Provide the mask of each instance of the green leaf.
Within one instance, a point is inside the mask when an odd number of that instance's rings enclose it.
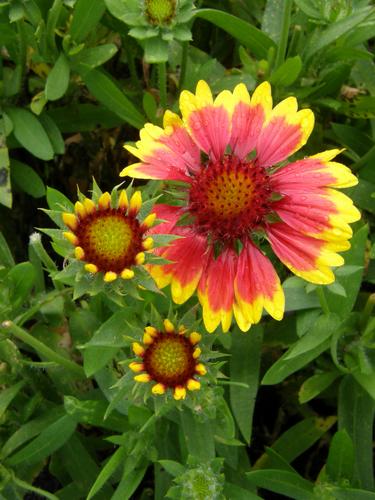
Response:
[[[331,385],[338,377],[340,373],[334,372],[323,373],[314,375],[310,377],[304,382],[300,388],[298,395],[300,404],[304,404],[317,396]]]
[[[12,180],[20,189],[29,194],[35,198],[39,198],[45,195],[45,187],[43,182],[40,176],[29,166],[17,160],[11,159],[11,170]]]
[[[352,198],[355,205],[360,208],[368,211],[375,215],[375,200],[373,196],[375,192],[375,183],[370,182],[366,180],[359,178],[359,184],[347,190],[348,197]]]
[[[284,495],[288,498],[299,500],[313,500],[314,497],[313,492],[313,484],[299,476],[298,474],[287,471],[275,469],[269,469],[267,470],[257,470],[246,473],[247,478],[255,485],[258,487]]]
[[[2,265],[5,267],[11,267],[15,265],[15,263],[12,254],[8,245],[3,235],[0,230],[0,265]]]
[[[288,86],[294,83],[298,77],[301,71],[302,67],[302,61],[299,55],[294,57],[289,58],[274,72],[272,74],[270,78],[270,82],[274,85],[284,87]]]
[[[62,446],[70,437],[73,433],[76,427],[76,421],[68,415],[65,415],[43,430],[34,440],[8,459],[7,462],[12,466],[27,462],[28,466],[42,461]]]
[[[70,69],[69,62],[64,53],[61,53],[52,69],[48,75],[46,82],[45,92],[46,98],[50,101],[58,100],[64,95],[68,87],[69,83],[70,73]]]
[[[13,267],[7,274],[7,281],[10,281],[10,300],[14,308],[19,307],[28,297],[35,283],[36,276],[36,272],[34,266],[29,262],[22,262]]]
[[[129,472],[124,467],[124,472],[120,482],[111,500],[127,500],[131,498],[134,492],[137,488],[141,482],[146,472],[148,465],[147,461],[137,467],[136,467]]]
[[[364,133],[356,127],[337,123],[331,123],[331,126],[335,134],[338,138],[341,144],[351,149],[355,152],[360,156],[364,155],[374,144],[372,140]]]
[[[282,18],[284,10],[284,0],[267,0],[262,20],[262,24],[261,29],[265,33],[277,44],[279,43],[281,36],[282,28],[282,24],[280,21]]]
[[[53,159],[54,153],[52,145],[46,132],[37,117],[27,110],[19,108],[8,108],[7,112],[13,122],[14,128],[13,133],[19,143],[26,149],[36,157],[46,161]]]
[[[144,41],[144,57],[146,62],[152,64],[162,63],[168,61],[168,42],[167,42],[159,37],[155,37],[153,38],[149,38]]]
[[[375,402],[375,372],[369,373],[365,373],[353,372],[352,374],[354,378],[355,378],[359,385],[361,385],[363,389],[365,389]]]
[[[83,424],[106,428],[118,432],[123,432],[128,429],[127,417],[118,413],[117,411],[113,411],[106,419],[105,416],[108,406],[108,402],[106,401],[86,400],[82,401],[72,396],[65,396],[64,401],[64,406],[67,414],[73,417],[77,421]]]
[[[59,211],[64,210],[69,211],[73,211],[74,205],[66,196],[56,189],[47,186],[46,195],[47,203],[50,209]]]
[[[230,373],[231,381],[247,384],[248,388],[230,385],[230,400],[233,413],[242,435],[248,444],[251,440],[252,422],[256,395],[258,390],[260,362],[263,331],[262,327],[258,325],[253,327],[249,333],[245,334],[236,329],[232,333],[232,342],[230,364]]]
[[[365,7],[360,9],[348,16],[333,23],[324,30],[317,30],[310,38],[305,49],[305,56],[307,60],[315,54],[336,40],[341,36],[349,32],[368,17],[371,12],[371,7]]]
[[[7,147],[0,147],[0,203],[4,205],[9,208],[13,207],[12,206],[12,196],[10,180],[10,171],[9,152]],[[5,138],[3,141],[1,131],[0,129],[0,143],[5,143]],[[1,120],[0,122],[0,128],[1,126]]]
[[[11,435],[2,448],[0,454],[2,458],[5,458],[12,453],[23,444],[41,433],[42,430],[62,416],[64,412],[62,406],[53,408],[49,408],[47,412],[41,416],[30,421],[24,424]]]
[[[333,487],[329,491],[333,496],[336,500],[375,500],[375,493],[369,491],[357,489]]]
[[[111,79],[111,78],[101,71],[94,68],[93,70],[82,75],[83,80],[92,94],[103,104],[109,109],[125,121],[137,128],[142,127],[145,121],[143,116],[132,103]]]
[[[326,467],[326,471],[329,477],[330,481],[338,483],[343,479],[351,481],[353,475],[354,461],[354,449],[352,440],[345,429],[335,432],[331,442]]]
[[[56,154],[64,154],[65,150],[65,144],[60,130],[54,121],[50,116],[45,113],[43,113],[38,117],[45,130],[49,138],[55,153]]]
[[[68,497],[68,500],[75,498],[85,498],[93,483],[100,473],[100,469],[89,452],[89,443],[85,448],[86,440],[84,436],[81,440],[80,435],[77,431],[69,440],[56,454],[56,462],[62,463],[72,479],[74,483],[75,489],[74,493]],[[102,489],[97,495],[96,500],[106,500],[112,497],[113,489],[110,485],[103,485]]]
[[[7,408],[12,401],[17,395],[20,390],[24,387],[25,383],[25,382],[21,381],[11,387],[2,390],[0,394],[0,419],[3,416]]]
[[[310,363],[310,362],[316,358],[323,352],[329,348],[330,344],[330,338],[321,343],[320,345],[309,351],[294,357],[291,359],[286,359],[289,351],[285,353],[268,369],[261,382],[262,385],[271,385],[280,383],[287,377]]]
[[[119,447],[113,454],[109,459],[98,475],[87,496],[87,500],[90,500],[104,485],[115,472],[119,465],[123,463],[127,450],[123,447]]]
[[[368,231],[368,226],[365,225],[355,233],[351,241],[351,247],[344,255],[345,263],[345,267],[336,269],[336,282],[342,286],[346,293],[346,297],[332,293],[329,288],[326,291],[326,298],[330,310],[344,318],[352,310],[356,301],[358,293],[360,289],[363,272],[365,253]],[[353,272],[346,274],[345,269],[346,266],[353,266]]]
[[[352,440],[354,447],[355,460],[354,475],[354,480],[358,480],[360,487],[373,490],[374,486],[373,463],[373,448],[372,444],[373,436],[373,425],[375,410],[375,403],[365,390],[354,380],[352,376],[346,376],[342,381],[340,385],[338,405],[338,426],[339,430],[345,429]]]
[[[91,346],[84,350],[83,355],[83,365],[86,376],[90,377],[95,374],[109,363],[115,356],[119,349],[118,347],[97,347]]]
[[[237,17],[223,11],[212,9],[201,9],[196,11],[195,16],[207,20],[227,32],[239,41],[243,45],[252,51],[257,58],[267,58],[268,50],[272,47],[276,48],[275,42],[264,33],[249,23]]]
[[[185,467],[181,464],[178,462],[171,460],[159,460],[159,462],[162,466],[168,473],[174,477],[181,475],[185,472]]]
[[[272,449],[281,455],[287,462],[291,462],[308,449],[317,441],[336,423],[337,419],[335,416],[330,416],[326,418],[310,417],[303,420],[291,427],[278,438],[272,446]]]
[[[85,131],[91,131],[97,128],[112,128],[122,125],[122,119],[110,111],[105,107],[101,105],[85,104],[72,104],[67,106],[59,107],[49,110],[48,116],[52,118],[61,132],[66,133],[73,133]]]
[[[103,323],[101,325],[94,333],[92,337],[83,347],[86,349],[90,347],[123,347],[129,344],[129,340],[125,340],[124,336],[132,333],[129,326],[128,321],[134,320],[134,311],[129,307],[123,307],[123,308],[114,313],[110,318]]]
[[[72,63],[86,66],[88,70],[100,66],[112,58],[114,54],[119,50],[114,44],[104,44],[95,47],[84,49],[77,54],[76,56],[72,57]]]
[[[83,41],[89,33],[95,29],[105,11],[105,5],[103,0],[95,0],[94,2],[91,0],[78,0],[75,5],[73,14],[73,18],[69,32],[73,40],[78,43]]]
[[[287,360],[294,358],[313,350],[318,347],[333,335],[339,327],[340,321],[336,314],[327,314],[319,317],[310,331],[309,331],[291,347],[286,354],[284,359]]]
[[[199,421],[190,410],[185,409],[180,415],[182,426],[182,430],[186,441],[186,445],[189,453],[201,460],[208,461],[215,457],[215,447],[213,433],[212,423],[208,421]]]

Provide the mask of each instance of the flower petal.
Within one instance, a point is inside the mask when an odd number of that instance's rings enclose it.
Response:
[[[270,105],[272,108],[272,98],[269,84],[266,82],[257,87],[251,100],[245,85],[241,84],[237,85],[233,91],[234,105],[232,121],[230,144],[232,150],[235,155],[242,159],[254,149],[266,118],[270,111]]]
[[[267,167],[282,161],[299,149],[306,143],[313,129],[314,123],[314,116],[311,110],[305,109],[297,112],[297,100],[293,97],[289,97],[275,106],[270,114],[269,119],[259,136],[256,147],[257,153],[257,159],[260,165]]]
[[[213,102],[211,91],[207,83],[202,80],[198,82],[195,95],[188,91],[183,91],[180,96],[180,109],[185,122],[190,134],[197,145],[213,160],[218,160],[222,157],[230,139],[230,117],[233,104],[232,94],[228,91],[221,92]]]
[[[189,171],[194,171],[198,169],[200,165],[200,153],[198,148],[189,135],[180,118],[175,114],[167,110],[164,116],[164,129],[148,123],[145,126],[140,132],[140,136],[141,140],[136,143],[136,148],[132,146],[125,146],[126,149],[142,161],[131,165],[123,169],[120,175],[124,176],[128,175],[137,178],[159,179],[172,180],[180,180],[189,182]]]
[[[264,308],[274,319],[281,320],[283,316],[285,303],[284,294],[278,276],[269,260],[252,242],[247,241],[244,246],[238,259],[238,263],[234,286],[236,302],[234,309],[235,318],[241,330],[247,331],[251,325],[259,322]]]
[[[272,176],[272,181],[275,185],[275,188],[282,192],[291,186],[298,185],[303,187],[307,185],[309,188],[330,186],[331,187],[341,188],[352,187],[358,183],[357,177],[353,174],[349,168],[339,163],[329,161],[341,151],[336,148],[335,150],[326,151],[310,157],[291,163],[280,169]]]
[[[226,249],[215,259],[211,251],[207,266],[203,274],[199,284],[198,293],[199,299],[203,308],[203,321],[208,332],[212,332],[221,324],[224,332],[228,331],[231,325],[234,294],[233,285],[235,276],[238,257],[236,253],[231,249]]]
[[[295,274],[310,282],[318,284],[328,284],[333,282],[335,278],[331,268],[333,266],[341,266],[345,262],[341,255],[335,253],[338,249],[336,244],[329,242],[303,234],[282,222],[280,223],[275,223],[267,225],[267,235],[274,252],[285,265]]]
[[[167,248],[161,251],[160,256],[171,261],[171,264],[157,265],[149,265],[148,268],[150,273],[160,288],[162,288],[171,283],[171,291],[174,302],[181,304],[190,298],[196,289],[206,263],[207,257],[207,241],[205,237],[193,233],[190,229],[190,227],[174,227],[173,234],[182,236],[181,239],[174,240]]]

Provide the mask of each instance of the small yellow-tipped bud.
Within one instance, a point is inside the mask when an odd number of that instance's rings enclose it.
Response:
[[[85,209],[88,215],[89,214],[93,213],[96,209],[96,206],[94,202],[90,199],[89,198],[85,198],[83,204]]]
[[[153,386],[151,390],[153,394],[157,395],[161,395],[165,393],[165,386],[163,384],[159,383],[157,383],[157,384]]]
[[[131,362],[129,365],[129,367],[133,372],[138,373],[144,370],[144,365],[143,363],[135,362]]]
[[[146,333],[144,333],[143,338],[143,342],[145,345],[149,345],[153,343],[154,339],[153,338],[150,334]]]
[[[194,350],[193,354],[193,358],[195,359],[199,358],[199,357],[201,354],[201,349],[198,347],[197,346]]]
[[[77,227],[78,225],[78,221],[75,215],[71,213],[67,213],[65,211],[62,215],[63,222],[70,228],[74,231]]]
[[[201,336],[197,331],[196,333],[195,331],[191,333],[189,337],[191,344],[194,345],[201,341]]]
[[[200,382],[194,379],[189,379],[187,383],[187,386],[188,390],[192,391],[199,390],[201,386]]]
[[[195,370],[198,374],[203,376],[204,375],[208,372],[207,371],[205,367],[202,363],[200,363],[196,365]]]
[[[74,251],[76,259],[80,260],[84,259],[85,253],[82,247],[78,246],[74,249]]]
[[[76,235],[70,232],[63,232],[63,236],[72,244],[77,246],[79,241]]]
[[[88,271],[90,273],[94,274],[98,272],[98,269],[96,265],[94,264],[89,263],[84,266],[87,272]]]
[[[144,220],[142,224],[142,227],[146,229],[148,229],[152,227],[156,219],[156,214],[154,213],[150,213]]]
[[[151,378],[149,374],[145,373],[143,374],[135,375],[134,380],[138,382],[145,383],[150,382]]]
[[[139,211],[141,207],[142,203],[142,199],[141,192],[139,191],[135,191],[130,200],[129,209],[130,207],[130,212],[133,214],[137,214]]]
[[[134,277],[134,271],[130,269],[125,269],[121,272],[120,277],[126,280],[131,279]]]
[[[119,197],[118,204],[118,208],[125,211],[128,207],[128,199],[127,194],[125,190],[122,190]]]
[[[186,391],[185,387],[178,386],[176,387],[175,387],[173,396],[175,400],[179,400],[187,398],[186,397]]]
[[[180,325],[178,329],[178,333],[181,335],[184,335],[186,333],[187,329],[184,325]]]
[[[117,279],[118,276],[117,273],[110,271],[109,271],[105,273],[104,277],[104,281],[107,282],[111,282]]]
[[[141,265],[144,264],[145,260],[145,254],[143,252],[139,252],[135,257],[135,261],[137,265]]]
[[[152,237],[148,237],[142,242],[142,246],[144,250],[148,250],[152,249],[154,245],[154,241]]]
[[[147,326],[144,328],[144,332],[147,333],[153,337],[156,337],[158,332],[156,328],[152,326]]]
[[[132,347],[133,351],[136,356],[143,356],[145,349],[139,343],[135,342],[133,344],[132,342]]]
[[[169,319],[164,319],[163,324],[164,324],[164,328],[167,333],[173,333],[175,329],[174,330],[174,325],[172,323]]]
[[[75,211],[76,215],[78,215],[81,219],[85,217],[87,213],[85,208],[83,204],[79,201],[78,200],[75,204]]]
[[[111,202],[111,196],[107,191],[100,196],[98,203],[100,209],[105,210],[109,208],[110,208]]]

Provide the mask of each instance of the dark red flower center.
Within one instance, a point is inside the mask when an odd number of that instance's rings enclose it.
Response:
[[[189,193],[189,203],[188,210],[195,219],[195,224],[199,232],[211,234],[214,241],[230,241],[243,236],[258,226],[264,217],[270,210],[270,200],[271,190],[268,176],[264,168],[251,161],[242,161],[231,155],[225,155],[221,161],[209,161],[193,179]]]
[[[105,272],[110,271],[120,273],[124,268],[128,268],[135,263],[135,258],[136,254],[142,251],[142,238],[143,234],[138,221],[135,217],[128,216],[118,209],[110,208],[106,210],[98,210],[80,220],[78,227],[75,231],[79,241],[79,245],[84,251],[86,261],[96,265],[99,271]]]
[[[193,356],[194,347],[186,337],[182,335],[171,333],[165,334],[160,332],[151,345],[148,346],[144,354],[143,359],[145,370],[151,377],[155,381],[162,384],[167,387],[173,388],[177,386],[184,386],[195,373],[196,362]]]

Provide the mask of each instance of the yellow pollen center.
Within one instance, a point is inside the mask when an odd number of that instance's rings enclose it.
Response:
[[[108,215],[104,217],[98,218],[92,222],[88,228],[87,235],[91,244],[96,250],[96,252],[112,259],[116,259],[121,257],[127,252],[132,240],[133,233],[131,228],[124,219],[113,215]]]
[[[214,179],[210,185],[207,192],[207,207],[215,214],[224,218],[233,218],[244,212],[247,208],[251,207],[254,189],[251,180],[238,173],[232,172],[224,172],[221,176]]]

